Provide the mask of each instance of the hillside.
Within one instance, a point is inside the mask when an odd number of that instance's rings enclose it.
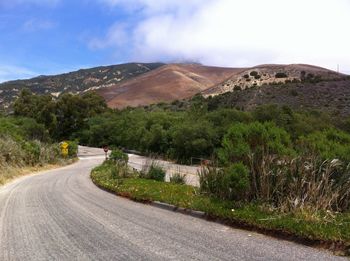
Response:
[[[27,80],[18,80],[0,84],[0,108],[8,108],[23,88],[28,88],[36,94],[48,94],[55,98],[66,92],[78,94],[91,90],[96,90],[107,102],[110,108],[119,108],[143,106],[163,102],[171,102],[177,100],[187,99],[199,93],[206,97],[253,88],[251,92],[247,91],[247,97],[243,96],[239,99],[239,103],[249,97],[250,93],[258,92],[263,94],[272,93],[271,95],[283,100],[286,90],[279,90],[275,85],[285,86],[285,83],[309,83],[304,90],[298,90],[298,93],[305,93],[305,97],[313,99],[311,88],[316,88],[321,97],[337,96],[330,100],[326,98],[322,99],[327,103],[335,101],[348,93],[343,90],[346,86],[337,86],[335,91],[331,88],[323,88],[319,82],[342,80],[346,76],[317,66],[299,64],[283,65],[262,65],[249,68],[226,68],[207,66],[196,64],[129,63],[81,70],[74,72],[53,76],[42,76]],[[258,93],[253,96],[255,100],[250,104],[272,102],[269,96],[259,99]],[[296,103],[295,100],[288,103]],[[240,94],[232,94],[235,96]]]
[[[204,66],[197,64],[169,64],[130,80],[115,85],[111,87],[101,89],[97,92],[102,95],[107,101],[109,106],[113,108],[123,108],[129,106],[135,107],[160,102],[170,102],[175,100],[188,98],[200,92],[217,85],[230,77],[242,69],[230,68],[225,68]]]
[[[73,72],[52,76],[41,76],[27,80],[19,80],[7,82],[0,84],[0,108],[7,108],[10,104],[18,95],[23,88],[28,88],[33,92],[37,94],[49,94],[54,97],[58,97],[62,93],[70,92],[71,93],[77,94],[91,90],[94,90],[111,86],[155,69],[163,65],[160,63],[127,63],[129,64],[124,64],[108,66],[104,66],[88,69],[84,69]]]
[[[231,78],[226,81],[203,92],[204,96],[212,95],[216,95],[235,90],[241,90],[255,86],[260,86],[272,84],[278,84],[292,82],[308,81],[309,82],[317,82],[323,80],[335,80],[343,78],[345,76],[338,73],[327,69],[315,66],[302,64],[276,65],[270,64],[272,65],[260,65],[255,67],[242,69],[235,74],[231,76]]]
[[[214,96],[208,100],[209,109],[214,109],[218,107],[229,107],[247,110],[251,110],[260,105],[269,104],[285,105],[295,109],[305,109],[316,110],[343,115],[344,116],[350,116],[350,78],[348,77],[342,80],[332,81],[308,82],[298,83],[276,84],[265,85],[261,87],[254,87],[241,90],[236,90],[232,92],[227,92],[221,95]]]

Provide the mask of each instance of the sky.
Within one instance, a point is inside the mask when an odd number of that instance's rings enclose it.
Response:
[[[0,0],[0,82],[16,79],[29,78],[39,75],[50,75],[103,65],[118,64],[128,62],[194,62],[209,65],[231,67],[242,67],[273,63],[289,64],[294,63],[304,63],[317,65],[336,70],[338,64],[341,72],[350,73],[350,0],[185,0],[6,0]]]

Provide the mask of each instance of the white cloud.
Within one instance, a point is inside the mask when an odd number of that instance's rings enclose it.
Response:
[[[11,65],[0,65],[0,82],[3,82],[15,79],[28,78],[34,77],[34,76],[38,75],[38,74],[24,67]]]
[[[92,49],[101,49],[113,46],[115,47],[119,47],[124,45],[128,43],[129,38],[125,24],[123,24],[117,23],[110,27],[106,35],[103,39],[95,38],[94,38],[90,41],[89,42],[89,47]]]
[[[130,47],[133,54],[132,59],[148,61],[163,60],[193,60],[208,64],[226,66],[245,66],[266,63],[311,63],[335,69],[338,63],[344,71],[350,71],[350,36],[348,32],[350,5],[348,0],[290,0],[286,1],[272,0],[236,0],[187,0],[185,4],[181,1],[175,0],[100,0],[116,8],[124,8],[139,17],[137,24],[123,32],[118,28],[112,27],[104,39],[110,47],[114,42],[117,45],[121,35],[129,41],[124,47]]]

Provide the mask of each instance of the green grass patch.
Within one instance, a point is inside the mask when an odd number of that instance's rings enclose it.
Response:
[[[350,240],[350,213],[335,214],[325,213],[310,214],[306,213],[282,213],[272,210],[267,207],[263,207],[259,204],[244,204],[232,201],[225,201],[216,199],[199,193],[198,188],[186,185],[161,182],[153,180],[137,178],[117,179],[111,177],[111,165],[104,164],[92,170],[91,177],[94,183],[103,188],[122,196],[138,201],[146,202],[157,201],[163,202],[187,209],[191,209],[205,212],[210,218],[218,218],[234,225],[238,225],[260,231],[264,231],[272,234],[295,237],[295,239],[318,242],[319,245],[333,246],[335,248],[341,249],[341,253],[345,253],[349,254]]]

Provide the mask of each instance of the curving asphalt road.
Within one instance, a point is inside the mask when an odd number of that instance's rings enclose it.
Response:
[[[161,260],[300,260],[346,260],[348,259],[333,256],[327,252],[268,237],[258,234],[230,228],[225,226],[177,213],[130,201],[105,192],[95,187],[89,178],[90,169],[103,161],[99,150],[90,150],[85,148],[82,152],[85,156],[78,162],[70,166],[36,175],[21,178],[12,183],[0,188],[0,260]]]

